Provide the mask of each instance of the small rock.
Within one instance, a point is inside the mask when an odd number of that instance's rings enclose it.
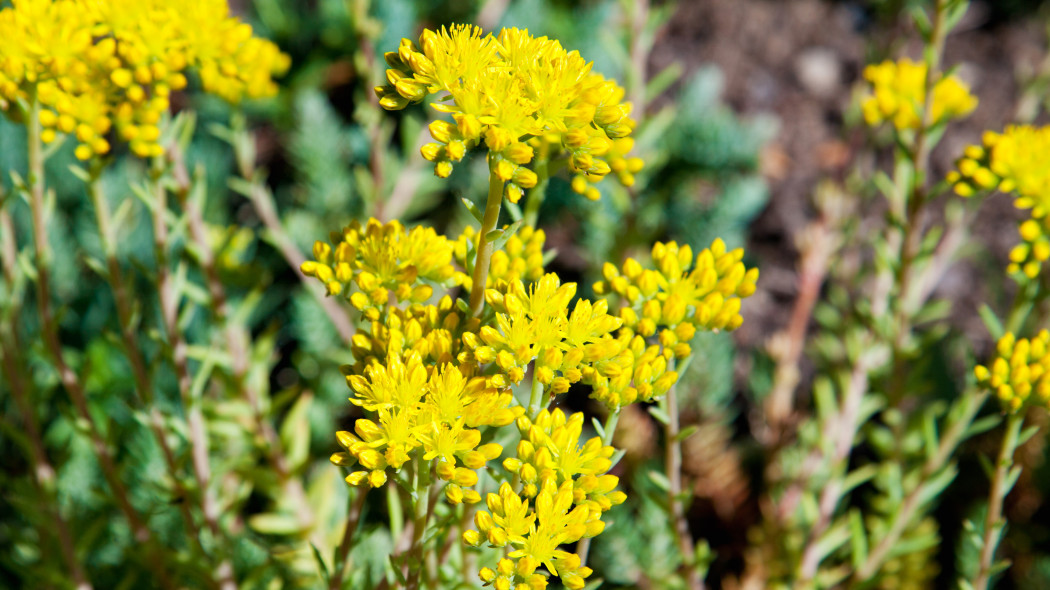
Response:
[[[835,52],[827,48],[816,47],[804,50],[796,58],[794,62],[795,75],[803,88],[812,95],[820,97],[829,97],[834,95],[840,84],[842,64]]]

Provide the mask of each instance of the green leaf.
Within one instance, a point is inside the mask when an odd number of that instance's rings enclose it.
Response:
[[[75,164],[69,166],[69,170],[71,174],[85,183],[90,182],[91,176],[87,170],[80,166]]]
[[[1023,430],[1018,437],[1016,447],[1023,445],[1037,433],[1039,429],[1038,425],[1033,425]]]
[[[977,420],[970,424],[966,431],[964,438],[969,438],[990,430],[998,425],[1001,421],[1001,416],[998,414],[993,414]]]
[[[502,232],[500,236],[494,240],[493,244],[494,250],[501,250],[506,244],[509,239],[519,230],[523,223],[523,219],[518,220],[506,228],[500,231]]]
[[[924,505],[938,497],[952,482],[957,474],[957,468],[954,463],[950,463],[928,480],[926,481],[918,498],[919,505]]]
[[[652,76],[646,84],[645,95],[648,102],[661,94],[682,77],[684,69],[681,63],[677,61],[673,61],[672,63],[659,72]]]
[[[697,433],[699,430],[699,426],[694,424],[687,427],[683,429],[675,436],[674,440],[677,442],[683,441]]]
[[[461,201],[467,209],[479,224],[482,224],[484,215],[482,211],[470,200],[464,197]]]
[[[649,470],[647,474],[650,480],[653,483],[664,492],[669,492],[671,488],[671,483],[665,474],[655,470]]]
[[[841,495],[844,496],[858,486],[870,480],[878,473],[878,467],[874,464],[867,464],[850,472],[844,479],[842,485]]]
[[[1004,334],[1005,330],[1000,320],[991,308],[986,304],[982,304],[978,309],[979,316],[981,317],[989,334],[993,340],[998,341]]]
[[[665,425],[670,424],[670,418],[664,410],[657,406],[651,406],[648,408],[648,412],[661,423]]]
[[[328,585],[330,578],[330,574],[327,566],[317,546],[312,542],[310,544],[313,556],[318,565],[318,568],[325,585]]]
[[[309,410],[314,396],[308,392],[304,392],[299,397],[285,418],[280,431],[281,444],[285,448],[290,469],[296,471],[309,459],[310,431]]]
[[[304,530],[298,519],[295,515],[278,513],[264,513],[254,515],[248,519],[248,524],[250,528],[262,534],[277,535],[291,535],[296,534]]]
[[[514,222],[518,222],[522,220],[523,216],[522,210],[517,203],[512,202],[508,199],[504,197],[504,206],[511,216],[511,217]]]
[[[604,427],[600,421],[595,417],[592,417],[592,424],[598,437],[604,439],[605,435]]]
[[[859,568],[867,558],[868,554],[868,549],[867,534],[863,522],[863,518],[859,509],[853,508],[849,513],[850,534],[852,563],[855,568]]]
[[[919,5],[910,5],[907,10],[922,38],[929,41],[932,32],[932,24],[928,15],[923,7]]]

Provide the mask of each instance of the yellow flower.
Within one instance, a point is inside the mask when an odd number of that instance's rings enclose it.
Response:
[[[1034,339],[1017,339],[1013,333],[1007,333],[997,343],[997,354],[990,366],[978,365],[975,369],[975,375],[979,384],[995,393],[1005,412],[1017,412],[1030,405],[1050,407],[1050,332],[1042,330]]]
[[[363,229],[356,221],[331,236],[331,243],[316,242],[313,251],[314,260],[302,263],[301,270],[304,274],[315,277],[325,285],[329,295],[344,294],[357,309],[362,310],[369,319],[377,319],[390,302],[390,293],[400,301],[422,302],[430,298],[434,290],[428,282],[441,284],[453,278],[456,272],[451,263],[453,247],[448,239],[437,234],[432,228],[416,227],[408,232],[398,220],[383,224],[371,218]]]
[[[744,253],[742,249],[728,251],[722,239],[716,239],[709,248],[702,250],[694,260],[690,246],[657,242],[651,251],[655,269],[644,268],[632,258],[628,258],[620,269],[607,262],[603,268],[604,280],[594,284],[597,293],[617,293],[628,306],[620,312],[625,326],[644,337],[654,336],[661,327],[660,338],[663,345],[673,349],[676,357],[681,358],[690,354],[689,341],[696,329],[717,330],[734,330],[744,321],[740,314],[741,300],[754,293],[758,276],[758,268],[747,269],[741,261]]]
[[[483,326],[478,333],[478,340],[470,340],[467,346],[473,346],[476,359],[483,364],[495,363],[513,384],[520,382],[529,363],[534,361],[537,378],[542,384],[554,386],[555,380],[559,379],[556,391],[563,394],[569,383],[579,381],[579,364],[613,354],[615,345],[609,334],[619,326],[620,320],[606,313],[607,305],[603,301],[595,304],[585,300],[578,301],[570,317],[569,304],[576,291],[576,283],[562,284],[556,274],[549,273],[527,288],[520,280],[506,286],[506,294],[494,288],[486,291],[486,299],[496,311],[495,326]]]
[[[1003,133],[985,132],[981,145],[969,145],[956,163],[956,169],[948,174],[947,180],[952,183],[957,194],[966,197],[979,193],[997,190],[1015,195],[1015,206],[1029,212],[1030,218],[1021,222],[1019,229],[1022,241],[1010,254],[1010,264],[1007,270],[1011,273],[1022,272],[1029,278],[1037,277],[1043,264],[1050,256],[1050,242],[1047,238],[1050,208],[1050,126],[1039,128],[1025,125],[1007,127]]]
[[[566,482],[574,482],[573,503],[586,505],[595,516],[624,501],[627,495],[615,490],[619,478],[607,473],[611,466],[610,459],[616,450],[612,446],[603,446],[600,437],[593,437],[580,445],[584,417],[582,413],[574,413],[568,419],[560,408],[550,411],[544,408],[533,422],[526,417],[518,418],[517,425],[522,438],[518,445],[516,455],[503,461],[503,467],[520,478],[525,496],[533,497],[548,479],[558,486]],[[588,526],[599,527],[600,520],[594,523],[587,521]]]
[[[981,144],[967,147],[962,158],[956,162],[956,169],[948,175],[948,181],[953,183],[957,193],[963,196],[969,196],[979,191],[999,190],[1005,193],[1015,193],[1017,197],[1016,203],[1019,208],[1032,209],[1034,217],[1041,218],[1045,216],[1050,205],[1050,126],[1038,128],[1028,125],[1016,126],[1012,125],[1007,127],[1003,133],[985,132]]]
[[[479,574],[484,583],[509,588],[516,584],[523,584],[525,588],[546,587],[545,580],[536,579],[538,567],[542,565],[553,575],[560,577],[566,588],[581,589],[592,570],[582,566],[579,556],[559,549],[559,545],[575,542],[588,535],[587,522],[591,515],[587,506],[573,506],[573,485],[567,481],[558,487],[550,479],[543,484],[532,505],[514,493],[509,484],[503,483],[498,494],[488,494],[486,501],[489,511],[476,512],[475,521],[478,531],[465,531],[464,540],[475,547],[486,540],[491,546],[512,548],[505,559],[501,560],[496,569],[483,568]]]
[[[411,350],[405,358],[396,352],[387,355],[383,363],[374,360],[361,374],[349,374],[346,381],[355,394],[351,402],[376,415],[377,419],[359,418],[355,425],[356,436],[346,432],[338,433],[338,439],[347,452],[334,454],[331,462],[348,467],[358,463],[365,469],[352,472],[346,479],[352,485],[380,486],[388,479],[387,468],[397,471],[415,454],[431,464],[438,476],[452,484],[446,490],[447,497],[454,502],[474,502],[481,499],[475,491],[461,489],[477,484],[477,470],[502,453],[502,447],[494,442],[480,446],[481,432],[473,427],[485,425],[507,425],[521,413],[507,408],[512,399],[510,392],[489,388],[485,377],[466,378],[456,365],[426,366],[417,352]]]
[[[484,142],[488,150],[491,170],[507,184],[506,195],[514,203],[538,181],[535,173],[527,168],[538,147],[550,158],[550,144],[566,152],[570,169],[584,186],[578,192],[597,199],[597,190],[587,186],[611,172],[611,162],[622,160],[621,170],[640,168],[641,160],[624,160],[624,150],[632,144],[620,143],[611,160],[602,159],[612,151],[615,140],[628,137],[635,126],[622,87],[593,72],[577,51],[567,52],[558,41],[530,35],[527,30],[504,28],[497,37],[482,34],[480,27],[457,24],[438,31],[424,30],[417,45],[404,38],[397,52],[387,52],[387,84],[375,89],[383,108],[398,109],[425,99],[429,94],[446,93],[448,97],[432,104],[437,111],[449,114],[452,120],[435,120],[429,127],[435,142],[422,147],[422,156],[435,163],[435,174],[446,178],[468,149]]]
[[[898,130],[917,130],[922,122],[922,111],[924,107],[927,70],[926,64],[905,58],[896,62],[888,61],[865,68],[864,76],[872,85],[872,94],[861,103],[866,122],[873,127],[889,120]],[[932,126],[949,120],[964,117],[976,108],[977,100],[956,76],[944,76],[935,82],[930,102]]]
[[[659,344],[647,345],[643,336],[633,334],[625,327],[616,341],[621,347],[616,355],[584,366],[581,373],[581,382],[592,386],[591,397],[605,404],[608,408],[613,409],[639,401],[650,401],[663,395],[678,381],[678,373],[668,368],[673,355],[672,351]]]
[[[186,72],[193,68],[199,73],[204,89],[231,102],[276,94],[277,88],[271,77],[286,71],[290,61],[273,43],[254,37],[250,26],[231,16],[225,0],[191,0],[175,3],[159,0],[18,0],[9,8],[0,9],[0,106],[35,98],[45,107],[40,116],[43,140],[52,142],[60,132],[77,136],[76,156],[84,160],[111,150],[106,136],[113,127],[118,138],[129,143],[132,152],[144,158],[161,154],[159,122],[169,107],[169,94],[186,86]]]

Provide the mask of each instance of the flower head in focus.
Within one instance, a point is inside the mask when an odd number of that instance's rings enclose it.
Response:
[[[864,71],[864,78],[872,84],[872,93],[861,103],[865,121],[872,127],[890,121],[897,130],[916,130],[922,125],[922,114],[926,100],[926,90],[927,67],[925,63],[912,61],[906,58],[897,61],[888,61],[867,66]],[[956,76],[944,76],[934,83],[929,105],[932,110],[930,124],[935,125],[953,119],[965,117],[976,108],[977,100]]]
[[[455,25],[438,31],[424,30],[417,44],[404,38],[397,52],[386,53],[388,84],[375,88],[383,108],[398,110],[436,93],[447,93],[432,104],[437,111],[450,115],[451,120],[435,120],[429,127],[435,142],[422,147],[422,156],[435,163],[435,174],[446,178],[468,149],[483,143],[488,149],[491,172],[506,183],[506,196],[516,203],[524,190],[537,185],[537,174],[527,167],[539,150],[548,159],[555,150],[566,153],[575,191],[596,200],[600,193],[589,185],[602,179],[617,165],[619,178],[629,185],[642,161],[623,157],[632,144],[615,141],[629,137],[635,125],[621,87],[593,71],[577,51],[567,52],[558,41],[530,35],[527,30],[511,28],[501,30],[498,36],[484,35],[478,26]]]
[[[329,295],[343,295],[370,319],[378,319],[382,310],[387,307],[391,294],[399,301],[424,302],[434,293],[430,283],[440,284],[453,279],[457,273],[452,264],[453,244],[445,237],[437,234],[432,228],[418,227],[408,230],[398,220],[383,224],[372,218],[363,228],[357,221],[330,236],[330,243],[316,241],[313,251],[314,259],[303,263],[300,270],[305,274],[314,277],[324,284]]]
[[[673,350],[678,359],[690,354],[689,342],[697,330],[735,330],[743,321],[740,311],[742,300],[755,292],[758,268],[748,268],[742,263],[744,249],[728,250],[722,239],[717,239],[694,258],[691,246],[657,242],[652,249],[652,258],[655,268],[645,268],[633,258],[628,258],[620,269],[608,262],[603,268],[604,280],[593,285],[597,293],[615,293],[623,300],[624,306],[620,312],[625,327],[646,338],[657,334],[662,345]]]
[[[552,480],[547,480],[531,503],[514,492],[509,483],[503,483],[498,494],[489,493],[485,501],[490,511],[478,511],[475,515],[476,530],[464,531],[464,541],[476,547],[486,541],[492,547],[511,547],[506,559],[501,559],[495,570],[485,567],[480,570],[479,576],[485,584],[500,588],[547,588],[547,577],[537,571],[541,565],[553,575],[558,576],[566,587],[578,590],[584,587],[586,578],[591,574],[591,569],[582,565],[578,555],[559,549],[560,545],[575,542],[588,535],[589,507],[582,505],[573,506],[573,485],[568,481],[557,487]]]

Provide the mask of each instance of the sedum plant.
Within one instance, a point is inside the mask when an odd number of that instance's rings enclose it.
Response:
[[[678,378],[674,363],[691,355],[689,343],[698,330],[731,330],[741,325],[740,300],[754,293],[758,270],[744,267],[742,250],[729,251],[720,240],[695,255],[688,245],[656,243],[651,270],[629,257],[621,270],[609,263],[594,291],[615,297],[611,300],[575,299],[577,285],[544,271],[543,234],[520,218],[508,227],[496,228],[504,198],[512,208],[524,195],[563,165],[573,174],[573,188],[596,199],[598,191],[588,186],[618,168],[627,184],[640,164],[615,148],[634,128],[621,87],[593,73],[577,52],[566,52],[559,43],[512,28],[484,37],[476,26],[455,26],[437,32],[424,30],[417,47],[407,40],[386,56],[388,85],[375,88],[384,109],[399,109],[441,90],[448,93],[432,105],[441,113],[451,113],[454,123],[439,119],[428,126],[435,141],[420,150],[441,178],[472,148],[481,148],[489,168],[489,194],[484,210],[471,209],[480,225],[450,239],[420,226],[409,231],[398,222],[353,224],[314,246],[314,258],[301,268],[361,312],[361,324],[353,339],[354,364],[344,368],[352,402],[367,412],[350,431],[337,434],[345,451],[332,456],[334,464],[352,466],[348,484],[373,489],[394,483],[411,499],[412,541],[408,554],[394,563],[407,588],[430,587],[447,580],[428,556],[439,551],[427,541],[446,538],[449,525],[473,518],[474,528],[462,527],[462,539],[468,546],[498,549],[477,575],[494,588],[545,588],[553,575],[569,588],[583,588],[592,570],[585,565],[590,539],[604,531],[603,513],[626,499],[610,471],[616,450],[610,446],[622,408],[633,403],[662,400],[670,428],[678,429],[672,389]],[[584,416],[557,408],[557,397],[577,384],[591,386],[591,396],[608,407],[605,424],[594,423],[599,436],[583,439]],[[545,193],[532,190],[525,205],[526,214],[537,211]],[[684,524],[678,489],[669,497],[672,514]],[[486,483],[485,510],[473,510]],[[501,470],[486,465],[506,454]],[[693,545],[687,529],[681,530],[681,543]],[[442,488],[447,506],[436,507]],[[434,305],[435,289],[447,292]],[[576,553],[560,548],[576,544]]]
[[[969,5],[961,0],[910,2],[908,16],[923,42],[921,58],[886,56],[864,69],[851,119],[862,122],[874,157],[814,194],[816,217],[799,236],[798,294],[785,332],[770,335],[765,352],[737,354],[737,344],[756,339],[752,312],[779,308],[741,244],[767,197],[761,148],[776,128],[768,117],[742,121],[718,100],[723,78],[713,67],[685,76],[679,63],[651,73],[649,53],[675,5],[633,1],[477,3],[257,0],[255,28],[222,1],[16,0],[0,7],[0,396],[4,469],[0,477],[0,585],[52,588],[635,588],[990,588],[1004,574],[1040,588],[1035,558],[1008,562],[1039,534],[1006,529],[1010,490],[1039,486],[1028,468],[1050,397],[1050,360],[1044,264],[1050,257],[1048,129],[1034,124],[1039,73],[1018,119],[964,149],[943,178],[930,155],[978,106],[977,95],[942,62],[943,46]],[[987,284],[1015,296],[979,308],[989,343],[959,337],[938,285],[966,249],[973,221],[997,192],[1014,199],[1019,240]]]

